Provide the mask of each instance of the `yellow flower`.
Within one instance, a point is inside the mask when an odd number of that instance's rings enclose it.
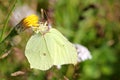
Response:
[[[36,27],[40,26],[39,25],[39,19],[37,15],[32,14],[28,16],[22,20],[22,24],[23,24],[25,28]]]

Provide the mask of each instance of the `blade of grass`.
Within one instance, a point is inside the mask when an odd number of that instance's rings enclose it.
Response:
[[[12,7],[10,11],[7,16],[7,17],[5,21],[5,23],[3,27],[2,32],[0,36],[0,43],[2,41],[3,35],[5,32],[9,19],[11,14],[15,7],[17,0],[14,1],[16,2],[14,2]]]

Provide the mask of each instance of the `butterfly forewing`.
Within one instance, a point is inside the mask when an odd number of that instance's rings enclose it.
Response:
[[[52,56],[54,63],[54,65],[71,64],[76,64],[77,62],[77,52],[74,46],[63,36],[60,32],[55,29],[51,29],[50,32],[45,34],[45,39],[47,43],[46,43],[51,56]]]

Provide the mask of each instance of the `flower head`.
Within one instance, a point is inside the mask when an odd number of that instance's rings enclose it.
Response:
[[[35,15],[33,14],[28,16],[22,20],[23,26],[27,28],[32,27],[38,27],[39,25],[38,21],[39,23],[39,19],[37,15]]]
[[[19,22],[28,16],[33,15],[31,14],[36,14],[36,11],[29,6],[27,5],[22,5],[24,6],[20,6],[16,7],[16,8],[12,13],[12,14],[10,18],[10,22],[11,26],[17,26],[15,25],[19,24]]]

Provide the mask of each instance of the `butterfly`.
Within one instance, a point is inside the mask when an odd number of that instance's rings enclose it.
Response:
[[[48,23],[40,23],[39,27],[33,27],[33,29],[36,33],[34,35],[30,36],[32,37],[28,40],[25,51],[25,55],[27,58],[30,64],[30,67],[33,68],[39,69],[42,70],[47,70],[51,68],[51,67],[55,65],[58,66],[56,65],[70,64],[74,64],[74,66],[77,62],[78,57],[77,56],[77,51],[73,44],[66,39],[68,38],[66,38],[57,30],[53,28],[48,28],[50,27],[46,24]]]
[[[41,21],[39,21],[39,19],[37,15],[33,14],[28,15],[24,18],[16,25],[15,30],[17,30],[18,33],[21,32],[26,29],[30,28],[35,32],[28,41],[25,50],[25,56],[27,57],[29,64],[30,62],[30,67],[33,68],[43,70],[47,70],[51,68],[51,67],[55,65],[57,66],[65,64],[73,64],[75,65],[82,56],[82,55],[80,56],[77,54],[81,52],[77,51],[80,49],[78,47],[78,50],[76,46],[75,46],[70,42],[57,30],[51,27],[47,21],[46,20],[44,16],[44,14],[46,15],[45,11],[42,16]],[[47,22],[44,22],[45,21]]]

